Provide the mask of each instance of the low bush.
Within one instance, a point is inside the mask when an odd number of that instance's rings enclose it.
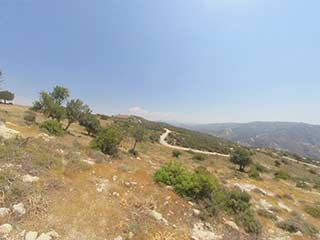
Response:
[[[250,200],[251,199],[250,195],[239,190],[228,190],[222,187],[217,179],[213,176],[203,167],[198,168],[193,172],[191,172],[186,169],[179,163],[173,161],[163,166],[155,173],[154,178],[156,182],[172,186],[179,195],[195,201],[200,204],[201,207],[205,209],[205,214],[209,216],[214,216],[221,210],[226,212],[235,216],[237,223],[245,229],[248,233],[259,234],[261,231],[261,225],[251,207]]]
[[[274,175],[276,179],[289,180],[291,179],[291,177],[288,172],[281,170],[280,170],[276,172],[275,173]]]
[[[122,133],[119,128],[115,125],[113,125],[99,131],[96,137],[92,142],[92,147],[100,150],[105,154],[107,154],[113,156],[117,155],[118,151],[118,147],[122,140]]]
[[[252,166],[250,169],[249,174],[248,172],[249,177],[257,180],[262,180],[262,177],[261,177],[259,172],[255,166]]]
[[[173,150],[172,152],[172,156],[175,158],[179,158],[182,154],[181,152],[177,150]]]
[[[45,131],[52,135],[58,136],[62,136],[64,133],[64,131],[61,123],[56,120],[47,120],[41,124],[40,128],[44,129]]]
[[[193,160],[198,161],[204,161],[206,158],[206,156],[202,154],[194,154],[192,158]]]
[[[315,218],[320,219],[320,206],[319,204],[317,205],[310,205],[305,207],[305,212],[306,212],[310,215]]]
[[[26,111],[24,117],[25,122],[29,125],[34,124],[36,121],[36,114],[34,112],[30,111]]]
[[[71,159],[67,162],[66,167],[67,171],[86,171],[91,169],[91,166],[87,163],[83,161],[82,161],[79,159],[74,158],[72,159]]]
[[[302,217],[298,215],[299,216],[295,216],[287,220],[278,222],[276,225],[279,228],[283,230],[291,233],[295,233],[300,232],[304,234],[311,235],[311,236],[317,234],[318,232],[317,228],[311,224],[305,221]]]

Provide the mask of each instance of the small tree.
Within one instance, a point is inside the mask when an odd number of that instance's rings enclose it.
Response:
[[[136,154],[136,147],[137,143],[138,143],[143,141],[144,133],[144,129],[140,126],[136,128],[133,133],[134,143],[133,148],[129,151],[131,152],[135,154]]]
[[[88,106],[84,104],[81,100],[77,99],[75,100],[71,100],[71,101],[67,103],[66,110],[66,116],[68,120],[68,123],[64,130],[67,130],[70,126],[71,124],[78,121],[80,122],[82,117],[87,113],[90,113],[91,111]]]
[[[101,127],[100,123],[96,116],[90,113],[87,113],[83,115],[80,120],[80,125],[86,128],[87,131],[89,136],[95,136],[101,128]]]
[[[110,126],[110,127],[103,129],[100,130],[95,138],[92,143],[92,146],[101,150],[103,153],[111,155],[116,155],[118,151],[118,145],[121,143],[122,139],[122,134],[118,127],[114,126]]]
[[[55,86],[53,90],[50,94],[56,104],[61,105],[66,101],[70,94],[69,95],[69,90],[66,88],[59,86]]]
[[[239,170],[242,172],[244,172],[246,166],[250,165],[252,162],[251,156],[249,152],[250,151],[244,150],[246,149],[239,148],[233,153],[230,159],[231,162],[237,165],[239,165]]]
[[[0,99],[4,101],[5,105],[7,102],[8,101],[13,101],[15,96],[14,94],[8,91],[1,91],[0,94]]]

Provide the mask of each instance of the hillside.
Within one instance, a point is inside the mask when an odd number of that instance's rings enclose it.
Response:
[[[1,132],[0,159],[0,188],[1,192],[0,211],[0,239],[15,240],[122,240],[126,239],[147,240],[215,240],[286,239],[299,240],[320,239],[319,230],[320,175],[319,168],[308,166],[298,162],[282,159],[278,153],[271,150],[252,151],[253,164],[243,172],[239,172],[236,166],[231,163],[227,156],[206,155],[202,158],[196,158],[197,154],[191,151],[182,151],[179,158],[174,158],[172,149],[158,143],[160,136],[165,133],[164,127],[169,129],[173,132],[165,141],[195,149],[232,154],[235,148],[241,148],[241,146],[208,135],[173,127],[167,124],[151,122],[134,116],[116,116],[112,117],[99,115],[101,126],[108,127],[115,123],[124,131],[125,136],[120,145],[118,155],[113,157],[105,154],[91,147],[92,137],[85,133],[85,129],[75,122],[63,136],[51,136],[38,127],[48,118],[36,112],[36,121],[31,124],[23,120],[28,108],[21,106],[0,105]],[[138,126],[144,128],[145,134],[142,142],[137,143],[137,156],[128,153],[134,142],[128,131]],[[174,166],[175,175],[182,174],[175,182],[164,183],[163,177],[171,177],[164,172]],[[211,196],[204,197],[212,183],[214,190]],[[194,181],[199,182],[199,186],[192,185]],[[182,180],[181,186],[173,185]],[[203,192],[197,189],[204,185]],[[175,165],[169,164],[175,159]]]
[[[262,147],[278,149],[291,152],[302,156],[317,160],[320,160],[320,126],[301,123],[273,122],[254,122],[250,123],[246,123],[240,124],[236,123],[216,124],[197,125],[190,127],[194,130],[220,137],[245,145],[257,147]]]

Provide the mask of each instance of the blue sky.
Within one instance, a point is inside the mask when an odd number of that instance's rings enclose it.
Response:
[[[29,104],[36,98],[39,91],[48,90],[58,84],[70,88],[73,98],[80,98],[89,104],[97,112],[109,114],[126,113],[139,114],[151,119],[198,123],[217,122],[242,122],[259,120],[300,121],[320,124],[320,90],[320,39],[319,16],[320,1],[282,0],[131,0],[0,0],[0,67],[5,73],[5,87],[16,93],[18,103]]]

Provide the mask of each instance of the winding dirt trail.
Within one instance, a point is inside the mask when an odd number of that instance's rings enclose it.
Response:
[[[225,157],[230,157],[230,155],[218,153],[216,152],[211,152],[198,150],[190,148],[180,147],[182,146],[176,146],[169,144],[166,140],[166,139],[171,132],[173,132],[168,129],[165,129],[165,133],[163,133],[160,137],[160,144],[167,147],[174,149],[185,151],[191,151],[195,153],[198,153],[207,155],[211,155]]]

